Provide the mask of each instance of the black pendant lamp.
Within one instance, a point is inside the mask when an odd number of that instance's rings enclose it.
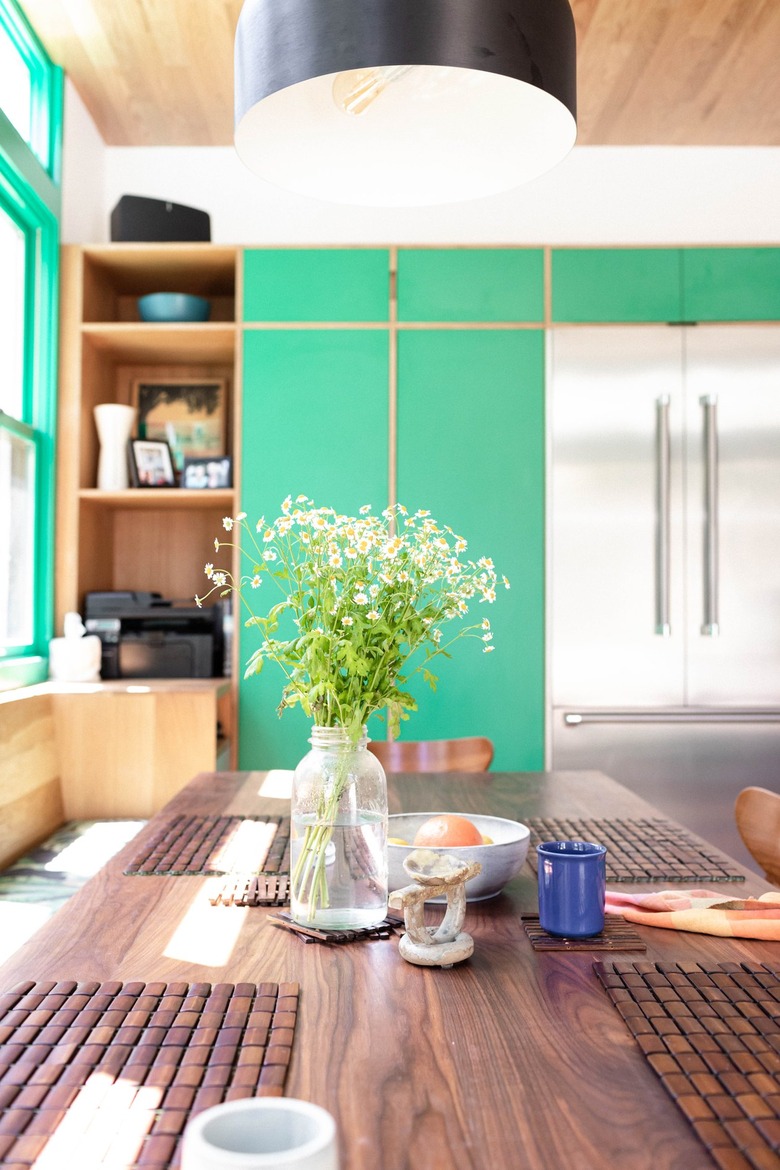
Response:
[[[235,143],[239,156],[252,171],[283,188],[332,202],[384,206],[438,204],[478,198],[516,187],[552,168],[569,152],[576,138],[576,60],[574,23],[568,0],[245,0],[238,22],[235,47]]]

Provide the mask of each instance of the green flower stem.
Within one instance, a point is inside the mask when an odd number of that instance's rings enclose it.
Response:
[[[300,902],[308,902],[311,919],[316,919],[317,911],[329,908],[329,898],[326,871],[326,850],[331,841],[340,802],[347,785],[349,768],[348,752],[339,752],[336,757],[331,790],[325,800],[325,790],[318,804],[316,822],[306,827],[301,851],[291,874],[291,896]]]

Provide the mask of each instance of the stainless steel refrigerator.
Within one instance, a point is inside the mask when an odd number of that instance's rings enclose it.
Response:
[[[596,768],[611,775],[744,861],[748,859],[734,827],[733,804],[739,790],[752,783],[777,790],[780,785],[780,325],[574,326],[553,331],[549,356],[550,497],[548,613],[551,766],[555,768]]]

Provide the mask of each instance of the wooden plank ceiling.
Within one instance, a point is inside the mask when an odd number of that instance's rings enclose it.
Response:
[[[578,33],[579,144],[586,145],[780,145],[780,0],[570,0]],[[232,60],[234,32],[242,0],[22,0],[22,5],[53,59],[65,68],[108,145],[228,145],[232,140]]]

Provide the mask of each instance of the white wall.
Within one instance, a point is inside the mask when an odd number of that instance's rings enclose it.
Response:
[[[578,147],[555,170],[528,185],[500,196],[437,208],[380,209],[333,206],[284,192],[251,175],[230,148],[105,148],[75,89],[69,84],[66,88],[63,184],[63,242],[88,243],[109,241],[109,213],[123,194],[145,195],[197,207],[210,212],[213,242],[244,244],[303,244],[471,243],[475,244],[576,243],[780,243],[780,148]]]

